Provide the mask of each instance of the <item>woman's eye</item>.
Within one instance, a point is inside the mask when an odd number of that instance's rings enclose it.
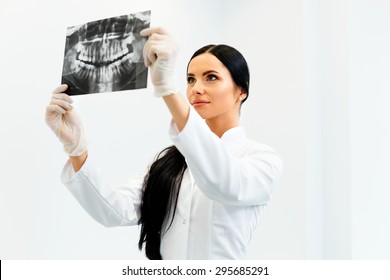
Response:
[[[195,81],[196,80],[192,77],[187,77],[187,83],[189,84],[193,84]]]
[[[213,81],[217,80],[217,77],[214,75],[208,75],[207,77],[207,81]]]

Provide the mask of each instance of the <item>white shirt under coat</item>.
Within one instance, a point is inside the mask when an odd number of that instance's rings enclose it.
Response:
[[[162,237],[160,249],[163,259],[244,259],[247,246],[264,208],[270,200],[276,183],[282,173],[282,163],[280,157],[272,148],[248,139],[242,126],[236,127],[229,130],[220,138],[213,133],[196,111],[191,108],[189,119],[184,129],[179,133],[174,123],[171,123],[169,134],[174,144],[185,157],[188,167],[184,175],[177,203],[177,209],[172,225]],[[76,174],[68,160],[62,172],[62,181],[87,212],[98,222],[106,226],[129,226],[138,224],[143,179],[147,171],[141,172],[138,177],[130,179],[125,185],[112,187],[90,155],[82,168]]]

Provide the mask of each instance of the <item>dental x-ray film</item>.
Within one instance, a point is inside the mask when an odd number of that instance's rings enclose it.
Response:
[[[147,69],[144,64],[143,55],[143,49],[146,39],[139,34],[141,30],[150,26],[150,11],[142,12],[89,22],[84,24],[67,28],[67,32],[63,67],[62,78],[62,84],[66,84],[70,87],[67,92],[70,95],[76,95],[94,93],[111,92],[136,89],[145,88],[147,84]]]

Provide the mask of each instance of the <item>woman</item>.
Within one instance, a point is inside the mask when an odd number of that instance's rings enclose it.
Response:
[[[123,187],[111,188],[88,152],[80,118],[70,104],[71,98],[64,93],[67,86],[63,85],[55,90],[46,111],[46,122],[64,144],[64,148],[70,159],[63,170],[62,181],[91,216],[99,222],[107,226],[130,225],[141,225],[139,248],[145,247],[146,256],[150,259],[243,259],[258,218],[269,201],[276,182],[281,173],[282,164],[278,155],[270,148],[246,138],[244,129],[238,125],[241,105],[249,96],[249,70],[244,57],[234,48],[224,45],[208,45],[195,52],[187,67],[187,100],[177,90],[173,81],[173,75],[177,46],[162,28],[150,28],[142,31],[141,35],[149,37],[144,49],[145,64],[150,68],[150,73],[156,96],[163,98],[172,116],[169,133],[174,145],[161,152],[151,166]]]

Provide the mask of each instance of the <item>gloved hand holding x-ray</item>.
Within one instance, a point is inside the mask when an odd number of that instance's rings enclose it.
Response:
[[[67,84],[69,87],[67,93],[70,95],[94,93],[109,92],[134,89],[145,88],[147,83],[147,67],[144,65],[143,48],[147,38],[140,35],[140,31],[150,26],[150,11],[143,12],[120,16],[87,23],[80,25],[67,28],[67,32],[62,79],[62,84]]]
[[[87,150],[87,143],[82,122],[78,112],[74,110],[72,105],[73,101],[68,95],[63,93],[69,87],[66,85],[61,85],[54,90],[52,96],[50,103],[46,108],[45,120],[50,129],[51,129],[63,145],[65,152],[70,156],[79,156]]]

